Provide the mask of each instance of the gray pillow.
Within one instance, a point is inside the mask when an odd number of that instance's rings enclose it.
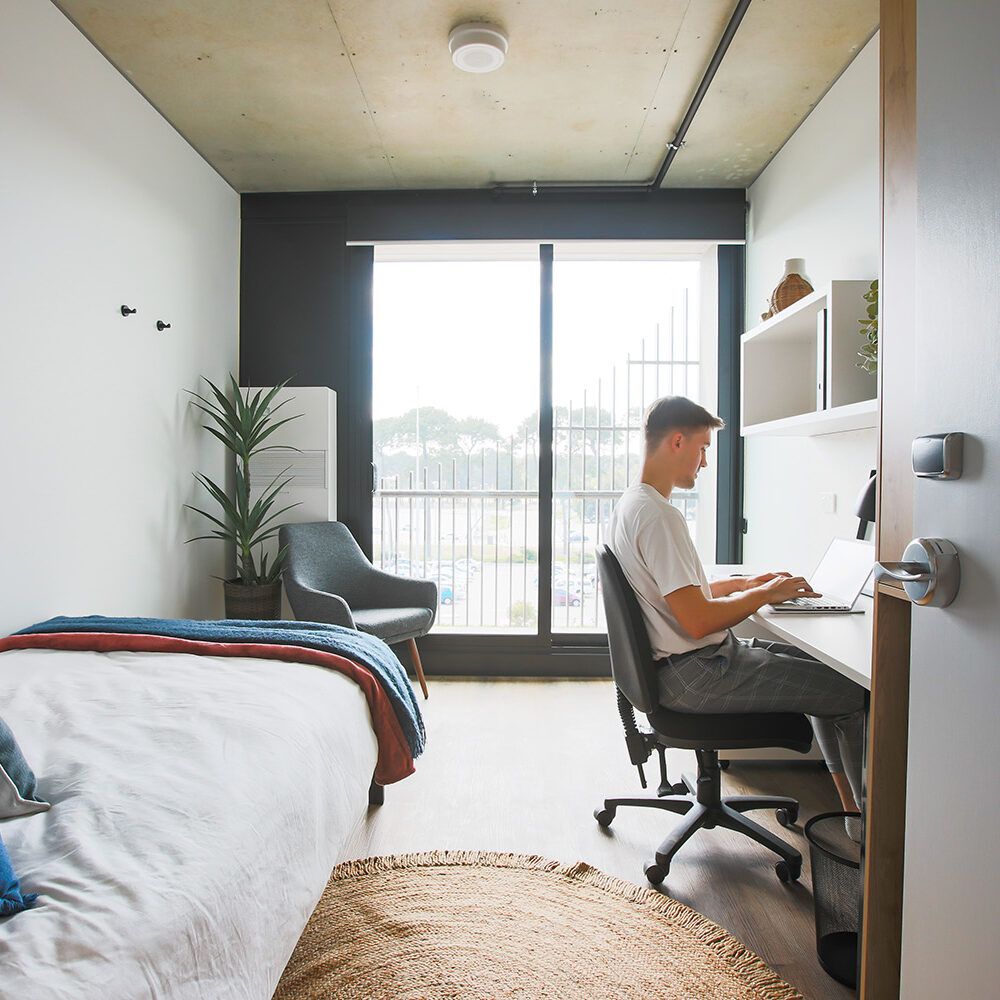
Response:
[[[50,804],[37,796],[35,776],[25,760],[9,726],[0,717],[0,819],[26,815],[50,809]]]

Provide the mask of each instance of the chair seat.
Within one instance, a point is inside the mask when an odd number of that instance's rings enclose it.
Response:
[[[373,635],[390,645],[409,639],[421,637],[429,631],[433,620],[433,612],[426,608],[407,607],[403,608],[352,609],[352,615],[358,629]]]
[[[699,714],[677,712],[663,707],[659,707],[647,715],[650,725],[665,745],[686,749],[707,749],[722,750],[772,748],[783,748],[805,753],[811,748],[813,737],[812,727],[805,715],[797,713]]]

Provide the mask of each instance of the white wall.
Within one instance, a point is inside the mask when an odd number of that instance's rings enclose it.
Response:
[[[52,4],[35,0],[6,0],[0,16],[0,220],[0,335],[2,342],[0,541],[3,560],[0,629],[3,633],[49,615],[83,613],[199,616],[220,613],[219,583],[210,577],[223,571],[222,553],[216,543],[183,544],[196,526],[182,505],[196,497],[193,471],[223,475],[223,449],[201,430],[183,390],[197,388],[201,374],[221,380],[237,363],[239,198]],[[140,311],[126,319],[118,311],[124,302]],[[157,318],[173,324],[169,331],[155,332]]]
[[[785,258],[803,257],[814,288],[835,279],[873,279],[879,270],[878,148],[878,35],[863,49],[748,191],[749,210],[747,256],[747,329],[759,323],[773,289],[782,276]],[[877,440],[875,429],[813,438],[747,438],[745,468],[745,515],[749,524],[744,553],[745,562],[808,572],[834,535],[854,536],[858,522],[852,515],[853,501],[875,463]],[[820,493],[836,494],[836,513],[820,511]]]

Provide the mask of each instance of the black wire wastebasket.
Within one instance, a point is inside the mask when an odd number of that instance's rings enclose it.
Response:
[[[833,812],[816,815],[805,824],[804,832],[810,846],[810,853],[815,914],[817,950],[820,964],[831,977],[852,988],[856,986],[858,949],[862,892],[860,845],[849,836],[845,824],[845,819],[851,819],[860,828],[859,813]]]

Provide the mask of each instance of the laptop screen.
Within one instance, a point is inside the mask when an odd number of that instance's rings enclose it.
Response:
[[[839,599],[846,604],[853,604],[868,578],[874,565],[874,546],[869,543],[845,539],[834,539],[813,575],[808,579],[814,590],[826,597]]]

